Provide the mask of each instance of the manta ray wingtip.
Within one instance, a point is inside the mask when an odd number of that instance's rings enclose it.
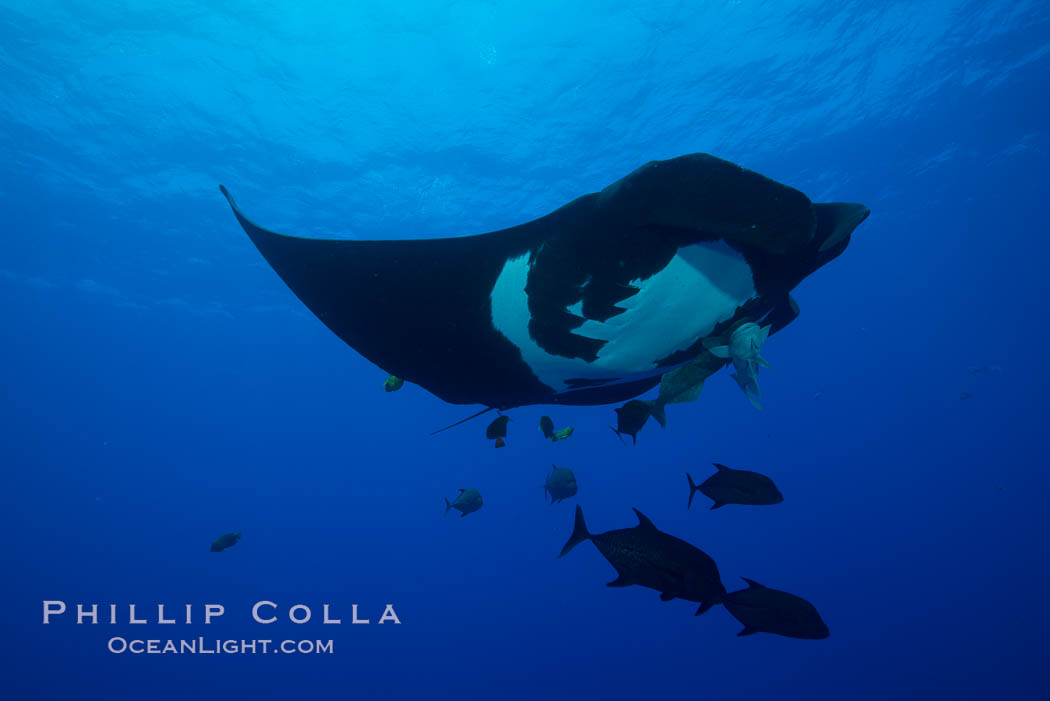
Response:
[[[230,205],[236,208],[236,204],[231,194],[224,184],[220,183],[218,186],[221,193],[226,198]]]

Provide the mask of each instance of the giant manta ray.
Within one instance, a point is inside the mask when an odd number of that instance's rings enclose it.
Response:
[[[798,316],[798,308],[789,295],[796,284],[845,250],[854,229],[869,215],[868,207],[850,203],[814,203],[797,190],[708,154],[692,154],[648,163],[597,193],[587,194],[538,219],[500,231],[463,237],[416,240],[323,240],[282,235],[256,225],[242,213],[225,187],[220,186],[241,225],[264,257],[301,301],[336,335],[382,369],[425,388],[445,401],[504,409],[533,404],[597,405],[630,399],[658,384],[661,375],[699,356],[712,341],[746,320],[767,325],[774,333]]]

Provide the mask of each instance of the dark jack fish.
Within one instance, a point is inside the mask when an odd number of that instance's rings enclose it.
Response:
[[[220,536],[212,542],[210,550],[212,552],[221,552],[235,545],[241,537],[241,532],[236,533],[227,533]]]
[[[765,632],[793,638],[810,639],[821,639],[829,637],[829,630],[814,606],[803,598],[781,591],[768,588],[750,579],[742,578],[749,585],[747,589],[727,594],[723,602],[726,608],[744,627],[737,636],[745,636],[760,632]]]
[[[733,469],[721,464],[713,463],[718,471],[699,485],[695,484],[690,474],[686,472],[690,490],[687,508],[691,507],[695,493],[699,491],[713,500],[712,509],[716,509],[728,504],[753,505],[768,505],[777,504],[783,501],[783,496],[769,477],[752,471]]]
[[[552,504],[577,495],[578,487],[575,476],[571,470],[566,468],[560,468],[552,464],[552,471],[548,477],[544,485],[545,495],[549,495]]]
[[[468,514],[479,510],[483,505],[481,494],[477,489],[471,488],[461,488],[457,497],[451,502],[445,497],[446,507],[446,515],[450,509],[455,509],[461,512],[461,517],[465,517]]]
[[[655,401],[635,399],[614,410],[617,416],[617,427],[611,430],[622,440],[622,435],[629,435],[635,445],[637,440],[637,434],[644,426],[650,417],[655,418],[662,428],[666,426],[666,419],[664,414],[663,405]]]
[[[332,240],[289,237],[257,226],[242,213],[225,187],[219,186],[240,223],[260,252],[296,295],[334,333],[376,365],[454,404],[478,404],[502,410],[530,404],[595,405],[626,401],[659,384],[661,375],[690,361],[744,319],[774,332],[798,313],[788,294],[805,278],[846,250],[853,230],[870,214],[861,204],[813,203],[804,193],[711,155],[692,154],[644,165],[599,192],[587,194],[538,219],[500,231],[456,238],[379,240]]]
[[[577,504],[573,532],[558,557],[562,557],[583,541],[590,540],[620,575],[606,586],[615,587],[638,585],[659,591],[661,600],[667,601],[678,598],[701,603],[695,615],[700,615],[722,600],[726,592],[715,563],[708,555],[691,544],[658,530],[646,516],[634,509],[640,523],[636,527],[595,534],[588,533],[581,507]]]
[[[507,433],[507,425],[510,420],[508,416],[499,416],[488,425],[486,429],[486,437],[491,440],[495,440],[495,447],[498,448],[506,446],[505,439]]]

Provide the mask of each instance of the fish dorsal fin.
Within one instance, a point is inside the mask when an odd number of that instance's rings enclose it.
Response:
[[[645,515],[641,513],[638,509],[634,508],[633,510],[635,513],[639,521],[639,527],[648,529],[657,530],[654,524]]]
[[[714,346],[707,349],[710,353],[716,357],[724,359],[728,359],[730,356],[730,350],[728,346],[724,345]]]
[[[749,585],[749,589],[766,588],[762,585],[746,577],[741,578]]]
[[[726,466],[727,465],[717,463],[713,463],[713,465],[717,468],[718,472],[728,471],[732,469]]]

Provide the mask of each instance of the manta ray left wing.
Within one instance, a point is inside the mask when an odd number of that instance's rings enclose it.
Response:
[[[492,326],[489,295],[506,260],[523,255],[540,243],[542,232],[535,222],[493,233],[457,238],[417,240],[362,241],[307,239],[279,234],[256,225],[243,214],[226,188],[220,186],[242,227],[271,266],[295,294],[331,331],[383,370],[424,387],[442,399],[452,403],[482,403],[502,409],[515,404],[517,399],[551,394],[521,361],[519,350]]]

